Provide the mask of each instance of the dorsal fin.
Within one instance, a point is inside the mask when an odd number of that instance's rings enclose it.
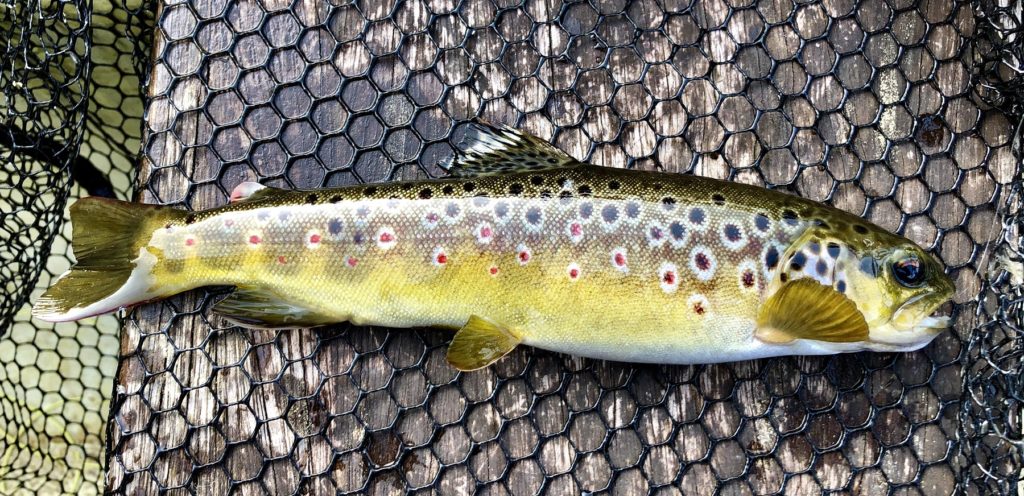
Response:
[[[270,189],[268,187],[254,181],[247,181],[239,184],[232,190],[229,201],[233,203],[233,202],[246,200],[251,198],[258,193]]]
[[[585,165],[538,137],[507,127],[499,129],[479,123],[473,123],[467,132],[459,150],[453,160],[441,166],[453,175],[460,176],[469,176],[492,175],[514,172],[532,171],[581,166]]]

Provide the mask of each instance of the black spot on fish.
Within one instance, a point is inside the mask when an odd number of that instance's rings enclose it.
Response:
[[[694,224],[701,225],[705,222],[705,214],[703,210],[699,208],[693,208],[689,213],[689,221]]]
[[[788,281],[788,275],[784,273],[780,275],[780,281],[784,283]]]
[[[725,197],[722,195],[717,193],[712,195],[712,201],[713,201],[715,205],[721,206],[725,204]]]
[[[526,210],[525,219],[530,225],[537,226],[541,225],[543,218],[542,210],[538,207],[531,207]]]
[[[286,210],[280,212],[278,216],[279,220],[283,222],[288,220],[290,216],[290,212]]]
[[[619,211],[615,206],[611,205],[607,205],[602,209],[601,214],[603,220],[608,223],[614,223],[618,219],[619,215]]]
[[[671,211],[675,209],[676,205],[676,199],[671,197],[664,197],[661,201],[664,210]]]
[[[801,270],[807,261],[807,257],[801,252],[797,252],[791,259],[791,269],[797,271]]]
[[[853,226],[853,230],[857,233],[863,235],[868,233],[868,229],[864,226],[859,224]]]
[[[512,183],[508,188],[509,194],[514,195],[519,195],[523,193],[524,188],[522,184],[516,183]]]
[[[823,276],[826,274],[827,270],[827,265],[825,261],[820,259],[819,259],[815,267],[817,274]]]
[[[421,199],[430,199],[433,195],[433,191],[429,188],[424,188],[418,193],[418,197]]]
[[[408,182],[404,183],[402,183],[400,187],[403,191],[407,191],[411,190],[414,186],[414,183]]]
[[[841,280],[837,282],[836,286],[836,290],[840,293],[845,293],[846,289],[846,282],[842,280]]]
[[[674,240],[678,242],[683,240],[686,234],[686,229],[680,222],[674,222],[669,225],[669,230],[671,235]]]
[[[564,177],[560,177],[556,179],[556,183],[557,183],[559,187],[564,188],[568,182],[568,178]]]
[[[877,277],[877,269],[878,267],[875,259],[871,257],[864,257],[860,262],[859,267],[861,271],[868,275],[872,277]]]
[[[809,245],[809,250],[812,254],[817,255],[820,253],[820,244],[816,241],[812,241]]]
[[[635,219],[639,217],[640,211],[640,207],[639,203],[635,202],[630,202],[626,204],[625,211],[627,217],[631,219]]]
[[[445,208],[445,212],[447,216],[453,218],[458,216],[461,211],[461,207],[456,203],[452,202],[447,204]]]
[[[257,214],[257,219],[262,222],[268,221],[270,217],[269,213],[265,211],[261,211],[261,212]]]
[[[652,184],[652,188],[656,191],[660,191],[663,187],[662,183],[658,182],[656,182]]]
[[[339,219],[333,219],[328,222],[328,232],[333,235],[337,235],[341,233],[343,225],[342,221]]]
[[[548,199],[553,197],[553,192],[550,190],[544,189],[539,192],[539,197],[543,199]]]
[[[765,258],[765,262],[769,269],[774,269],[777,267],[779,260],[779,254],[778,250],[774,247],[769,247],[766,253]]]
[[[611,190],[616,190],[620,189],[621,185],[618,181],[610,181],[608,184],[608,189]]]
[[[582,203],[579,208],[580,216],[584,220],[588,219],[592,216],[593,212],[593,205],[588,202],[586,203]]]
[[[467,182],[463,184],[463,190],[466,192],[471,192],[476,188],[475,183],[471,182]]]
[[[196,216],[193,214],[189,214],[185,219],[185,224],[188,225],[193,224],[196,220]]]
[[[797,224],[798,217],[795,211],[788,209],[782,211],[782,216],[783,222],[788,225],[793,226]]]
[[[486,207],[490,202],[490,198],[485,196],[477,196],[472,199],[472,205],[475,207]]]
[[[766,232],[770,229],[770,222],[767,216],[761,214],[757,214],[754,220],[755,226],[759,231]]]
[[[358,245],[364,243],[365,239],[365,238],[364,234],[360,232],[356,232],[353,236],[353,243]]]
[[[839,257],[840,251],[840,247],[837,243],[833,242],[828,242],[826,249],[828,254],[831,258],[836,259]]]
[[[371,186],[364,189],[364,195],[367,196],[372,196],[376,195],[378,191],[377,187],[373,186]]]
[[[742,236],[740,229],[736,225],[730,224],[726,224],[723,230],[725,237],[731,242],[736,242],[740,240]]]
[[[583,196],[588,196],[592,195],[592,190],[590,186],[585,184],[578,187],[578,193]]]
[[[330,203],[337,203],[341,201],[342,199],[343,198],[339,195],[334,195],[329,199]]]
[[[530,181],[532,185],[537,186],[538,186],[542,185],[544,181],[543,177],[538,175],[535,175],[530,177]]]
[[[317,203],[318,199],[318,195],[314,194],[309,194],[306,198],[306,202],[310,204],[313,204]]]
[[[369,207],[364,205],[365,206],[360,206],[356,211],[356,215],[361,218],[365,218],[369,216],[371,212],[370,208]]]
[[[454,191],[454,188],[450,185],[445,185],[442,189],[442,194],[447,195],[452,195]]]

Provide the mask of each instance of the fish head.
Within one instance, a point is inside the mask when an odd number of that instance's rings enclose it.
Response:
[[[945,273],[943,264],[935,257],[908,240],[891,235],[872,243],[864,243],[844,253],[850,258],[843,264],[845,268],[840,276],[846,281],[845,295],[853,301],[864,317],[869,329],[869,340],[865,348],[877,351],[907,351],[920,348],[927,344],[941,331],[949,326],[949,317],[933,315],[940,306],[951,299],[955,290],[953,282]]]

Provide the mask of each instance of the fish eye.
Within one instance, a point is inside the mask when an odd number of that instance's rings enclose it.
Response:
[[[906,287],[915,287],[919,286],[924,282],[925,276],[925,272],[919,260],[915,257],[908,257],[895,262],[892,266],[892,272],[897,281],[902,285]]]

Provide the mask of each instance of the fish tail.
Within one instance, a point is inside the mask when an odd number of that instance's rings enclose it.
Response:
[[[143,247],[156,227],[184,215],[181,211],[161,207],[88,196],[76,202],[70,208],[72,227],[72,249],[77,262],[34,303],[33,315],[43,320],[54,322],[68,321],[107,313],[160,296],[152,293],[155,287],[151,271],[158,258]]]

